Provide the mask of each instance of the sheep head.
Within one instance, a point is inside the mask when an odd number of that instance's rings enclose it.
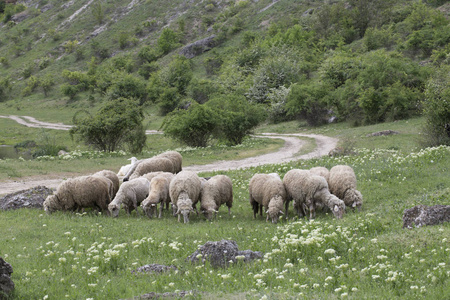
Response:
[[[118,205],[114,203],[110,203],[108,206],[108,209],[112,217],[118,217],[120,208],[120,205]]]
[[[344,197],[344,201],[347,205],[352,207],[353,209],[356,208],[357,208],[359,212],[361,210],[362,200],[362,195],[358,190],[354,189],[349,189],[345,192]]]
[[[144,201],[141,205],[142,208],[144,212],[149,218],[153,218],[154,214],[156,217],[156,210],[157,208],[155,203],[148,203],[148,202],[144,204]]]
[[[283,214],[283,197],[279,195],[278,195],[274,197],[269,201],[268,209],[266,213],[271,219],[272,223],[276,224],[278,222],[280,213],[281,214]]]
[[[177,202],[177,211],[176,213],[180,219],[180,215],[183,215],[184,221],[184,223],[188,223],[189,221],[189,214],[194,211],[193,209],[193,205],[192,200],[188,198],[182,197],[183,198],[179,198]]]
[[[50,214],[55,211],[59,209],[59,201],[56,195],[49,195],[46,199],[43,204],[44,211],[48,214]]]
[[[207,220],[212,220],[215,214],[219,212],[215,209],[205,209],[203,210],[202,211],[203,215],[205,216]]]
[[[332,211],[334,216],[338,219],[341,219],[343,216],[345,212],[345,205],[344,201],[340,200],[339,198],[332,194],[331,193],[327,202],[332,205],[329,206],[329,207]]]

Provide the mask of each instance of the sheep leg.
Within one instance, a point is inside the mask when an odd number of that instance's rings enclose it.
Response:
[[[162,218],[162,212],[164,204],[165,203],[161,203],[160,205],[159,214],[159,218]]]
[[[181,216],[182,215],[178,214],[178,222],[181,222]]]
[[[289,204],[289,200],[286,199],[285,206],[285,216],[287,220],[288,218],[288,212]]]
[[[310,215],[310,219],[314,219],[315,217],[315,207],[314,203],[312,203],[309,205]]]

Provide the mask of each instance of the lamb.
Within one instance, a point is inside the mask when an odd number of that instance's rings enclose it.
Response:
[[[130,172],[125,176],[123,180],[124,182],[130,180],[137,178],[147,173],[159,171],[168,172],[174,173],[174,167],[172,162],[170,159],[162,157],[153,157],[153,158],[142,160],[144,161],[139,162],[134,170],[130,170]]]
[[[156,156],[158,157],[162,157],[170,159],[172,161],[174,168],[174,173],[176,174],[182,171],[182,156],[179,152],[175,151],[167,151]]]
[[[95,176],[102,176],[108,178],[112,183],[112,187],[111,200],[114,199],[114,198],[116,194],[119,189],[120,182],[118,177],[113,171],[107,170],[103,170],[92,174]]]
[[[169,187],[170,183],[174,176],[174,174],[165,172],[158,172],[162,173],[154,177],[150,180],[150,189],[148,197],[143,201],[141,205],[144,211],[150,219],[154,214],[156,215],[157,204],[160,203],[159,219],[162,217],[162,211],[165,203],[168,211],[171,200],[169,196]]]
[[[361,192],[356,189],[357,182],[356,177],[354,171],[350,166],[344,165],[338,165],[330,168],[330,175],[328,183],[329,183],[330,191],[333,194],[344,201],[346,205],[353,208],[357,207],[359,211],[361,209],[362,201],[362,196]]]
[[[201,181],[199,177],[195,172],[189,171],[181,171],[174,177],[170,183],[169,188],[169,195],[171,199],[173,205],[173,209],[174,215],[178,215],[178,221],[180,222],[181,215],[183,215],[184,223],[189,223],[189,215],[194,209],[200,197],[202,186]]]
[[[314,167],[309,170],[313,175],[318,175],[324,177],[327,181],[328,183],[329,177],[329,171],[326,167],[322,167],[318,166],[320,167]]]
[[[262,206],[266,209],[267,216],[266,221],[268,221],[270,216],[272,223],[278,223],[279,215],[282,214],[283,205],[286,200],[286,191],[281,179],[276,176],[269,174],[256,174],[250,179],[249,188],[250,203],[252,206],[255,219],[259,208],[261,217],[262,215]]]
[[[111,213],[112,217],[118,217],[119,211],[122,204],[126,212],[127,212],[128,216],[134,208],[138,215],[138,205],[148,196],[150,187],[150,182],[145,178],[137,178],[132,180],[122,183],[115,197],[112,202],[108,206],[108,208]]]
[[[84,208],[94,208],[100,211],[106,212],[108,215],[108,205],[110,202],[110,192],[111,182],[109,179],[99,176],[79,176],[62,182],[57,188],[55,194],[47,197],[43,204],[44,209],[48,214],[58,210],[65,211],[73,211]]]
[[[321,176],[311,174],[309,170],[292,169],[285,174],[283,181],[287,194],[287,202],[293,199],[294,200],[293,207],[299,217],[306,216],[305,207],[309,208],[310,212],[310,219],[315,218],[315,209],[318,204],[322,204],[327,207],[330,208],[336,218],[342,218],[345,210],[345,203],[334,195],[330,193],[326,179]],[[286,215],[288,215],[288,205],[286,205]]]
[[[232,206],[233,200],[232,180],[228,176],[224,175],[217,175],[212,177],[203,184],[201,195],[201,210],[206,218],[210,221],[213,217],[217,217],[217,213],[219,208],[223,203],[227,205],[229,214],[231,214],[230,210]]]
[[[117,176],[125,176],[128,172],[138,161],[136,157],[130,157],[132,158],[127,159],[131,161],[131,164],[128,164],[124,166],[122,166],[117,174]]]

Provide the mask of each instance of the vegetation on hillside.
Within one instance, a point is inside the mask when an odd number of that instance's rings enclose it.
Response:
[[[145,110],[156,105],[163,116],[179,109],[187,109],[183,114],[195,123],[198,107],[193,102],[203,106],[213,99],[222,99],[228,102],[239,101],[226,107],[237,107],[243,96],[247,102],[262,105],[270,122],[301,119],[314,126],[326,123],[332,116],[339,121],[350,120],[356,125],[403,119],[424,113],[432,119],[425,130],[427,144],[449,144],[450,140],[444,129],[450,119],[447,100],[441,103],[446,107],[435,113],[434,98],[449,98],[435,88],[436,74],[444,73],[450,62],[450,26],[446,1],[387,0],[313,1],[192,1],[188,3],[183,1],[105,2],[87,5],[87,1],[67,2],[56,0],[25,7],[21,4],[6,4],[3,9],[0,45],[0,101],[38,99],[54,102],[63,97],[65,106],[75,105],[100,107],[101,103],[122,97],[136,99]],[[213,35],[215,48],[206,52],[199,45],[194,58],[188,58],[179,55],[181,49],[192,42]],[[246,135],[253,127],[244,126],[237,136]],[[207,136],[214,136],[215,126],[210,126]],[[223,134],[229,144],[240,143]],[[440,114],[439,123],[432,117]],[[204,138],[196,144],[205,145]]]

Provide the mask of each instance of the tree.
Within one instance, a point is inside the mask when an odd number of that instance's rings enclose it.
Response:
[[[206,105],[212,108],[219,117],[218,122],[219,125],[217,130],[219,138],[223,138],[231,145],[237,145],[242,143],[244,137],[248,136],[255,127],[266,118],[264,107],[262,105],[254,103],[249,103],[244,96],[233,94],[229,95],[217,96],[206,103]]]
[[[181,110],[179,109],[172,112],[167,115],[161,127],[166,135],[179,141],[189,146],[198,147],[203,147],[207,146],[208,141],[212,138],[214,130],[217,128],[218,122],[218,115],[210,108],[205,105],[201,105],[195,102],[194,101],[188,110]]]
[[[125,98],[119,98],[117,99],[108,101],[93,115],[84,110],[78,111],[73,118],[73,123],[76,125],[69,131],[72,137],[77,136],[88,145],[92,145],[96,149],[109,152],[127,148],[131,151],[137,153],[141,152],[146,142],[144,126],[142,124],[144,117],[142,107],[138,105],[138,101]]]
[[[167,27],[163,29],[161,34],[157,41],[158,48],[160,49],[163,54],[167,54],[168,53],[172,50],[178,47],[180,43],[179,42],[179,37],[177,33],[171,29]]]

